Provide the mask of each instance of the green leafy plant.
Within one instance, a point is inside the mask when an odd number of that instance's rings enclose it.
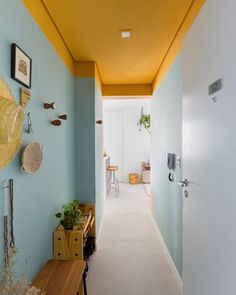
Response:
[[[143,128],[149,132],[150,134],[151,120],[151,115],[149,114],[141,114],[141,116],[137,124],[139,127],[139,131],[143,130],[141,129]]]
[[[82,215],[82,213],[80,209],[79,208],[79,202],[78,200],[74,200],[73,202],[66,204],[65,203],[62,207],[62,212],[59,212],[54,215],[59,219],[62,226],[67,230],[71,230],[75,226],[79,228],[81,227],[81,223],[80,222]]]

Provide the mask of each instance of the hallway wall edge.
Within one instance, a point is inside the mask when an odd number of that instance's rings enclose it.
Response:
[[[172,258],[167,246],[159,228],[157,223],[156,222],[151,212],[150,214],[150,218],[153,224],[158,236],[159,237],[161,242],[161,246],[165,255],[172,270],[177,281],[179,287],[182,293],[183,293],[183,282],[180,275],[179,274],[176,266]]]

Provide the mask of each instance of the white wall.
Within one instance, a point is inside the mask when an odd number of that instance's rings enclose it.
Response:
[[[137,124],[141,111],[142,105],[144,108],[144,113],[150,113],[150,99],[117,99],[115,100],[104,100],[104,147],[111,159],[111,163],[118,164],[120,168],[118,174],[117,174],[120,181],[128,181],[128,174],[132,172],[139,173],[141,172],[141,162],[150,160],[150,134],[145,130],[139,131]]]
[[[105,191],[105,185],[104,187],[105,180],[105,176],[104,172],[105,170],[103,156],[103,125],[95,124],[95,186],[96,194],[95,192],[96,212],[96,231],[98,234],[100,227],[101,223],[103,214],[103,210]],[[99,87],[95,80],[95,121],[99,120],[103,120],[103,100]]]

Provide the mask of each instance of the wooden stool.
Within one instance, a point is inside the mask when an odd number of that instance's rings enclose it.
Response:
[[[108,193],[109,193],[114,184],[115,191],[118,197],[119,189],[119,184],[118,180],[117,180],[115,175],[115,171],[118,171],[119,167],[120,166],[114,165],[110,165],[107,167],[107,171],[111,172],[110,173],[110,179]]]
[[[39,289],[46,292],[46,295],[77,295],[75,294],[83,295],[87,294],[85,277],[84,274],[86,263],[85,261],[77,260],[49,260],[35,279],[32,284],[34,286]]]

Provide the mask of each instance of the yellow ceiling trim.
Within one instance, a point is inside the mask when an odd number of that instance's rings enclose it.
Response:
[[[102,88],[103,86],[101,77],[99,69],[96,62],[94,61],[78,61],[80,62],[75,62],[75,77],[79,77],[88,78],[90,77],[95,78],[100,90],[101,90],[102,93]]]
[[[95,73],[96,63],[93,61],[80,61],[75,63],[75,77],[95,77]]]
[[[161,81],[165,76],[169,70],[175,60],[177,56],[180,52],[182,48],[184,38],[192,25],[197,16],[204,4],[206,0],[193,0],[187,13],[174,37],[174,38],[158,70],[153,81],[152,85],[153,93],[155,90],[159,85]]]
[[[97,63],[95,63],[95,78],[101,92],[102,94],[103,86],[101,75],[99,69],[97,65]]]
[[[116,84],[112,85],[103,85],[102,90],[102,95],[105,96],[150,96],[152,95],[152,84]]]
[[[152,84],[123,84],[107,85],[103,85],[99,69],[96,62],[94,61],[80,61],[75,63],[75,77],[81,77],[83,78],[94,77],[101,91],[103,96],[137,96],[148,96],[152,95]]]
[[[43,1],[39,0],[22,0],[24,4],[47,37],[57,52],[71,72],[73,76],[74,74],[74,60],[64,40],[51,17],[44,4]]]

